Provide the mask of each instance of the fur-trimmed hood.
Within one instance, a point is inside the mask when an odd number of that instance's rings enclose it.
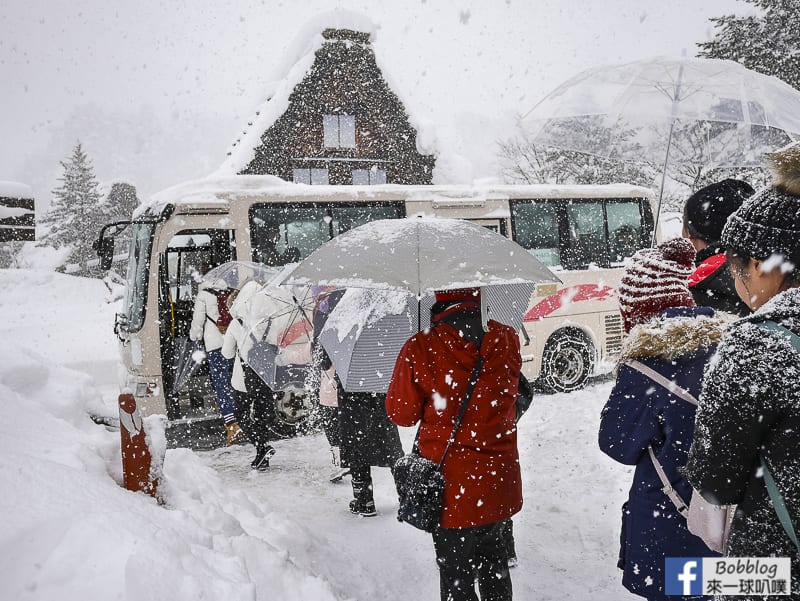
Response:
[[[714,313],[710,308],[703,307],[684,310],[676,315],[669,309],[648,322],[634,327],[623,344],[621,360],[650,358],[670,360],[714,347],[719,344],[727,326],[735,318]]]

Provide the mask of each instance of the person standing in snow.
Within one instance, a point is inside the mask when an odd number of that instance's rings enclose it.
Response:
[[[385,394],[378,392],[357,392],[345,390],[337,376],[338,390],[341,466],[350,470],[353,499],[349,504],[350,513],[366,517],[372,517],[378,515],[374,500],[371,467],[391,467],[404,454],[396,425],[389,421],[385,409]]]
[[[684,206],[682,236],[690,241],[697,251],[695,262],[696,268],[689,278],[689,286],[696,304],[700,306],[707,306],[740,316],[750,314],[749,308],[737,295],[724,251],[719,241],[727,218],[755,191],[747,182],[735,179],[727,179],[702,188],[689,197]]]
[[[691,497],[691,486],[678,470],[685,462],[692,436],[696,406],[680,397],[680,388],[695,397],[699,395],[704,368],[723,335],[724,321],[714,316],[713,308],[696,307],[686,281],[692,270],[695,249],[686,238],[675,238],[653,248],[640,250],[633,255],[620,282],[618,293],[626,338],[613,389],[601,415],[598,444],[603,452],[622,464],[636,466],[627,501],[623,506],[618,567],[623,570],[622,584],[631,592],[651,600],[669,599],[665,594],[664,557],[717,556],[700,539],[688,531],[686,519],[677,506],[687,506]],[[680,499],[665,494],[660,468]],[[663,383],[647,374],[652,369]]]
[[[267,425],[274,410],[271,405],[273,398],[271,391],[242,359],[242,355],[246,354],[251,345],[244,323],[248,313],[250,298],[264,285],[252,279],[243,285],[230,308],[232,320],[224,335],[221,351],[225,358],[233,361],[231,383],[234,399],[234,415],[246,437],[256,447],[256,454],[251,464],[252,468],[262,471],[268,469],[270,457],[275,454],[275,450],[269,443],[269,430]]]
[[[344,476],[350,474],[350,467],[342,467],[340,450],[341,438],[339,419],[338,394],[338,385],[330,358],[319,342],[319,336],[330,312],[335,306],[344,293],[345,289],[336,289],[332,290],[321,287],[312,287],[312,293],[315,298],[315,304],[312,316],[313,327],[312,348],[312,369],[318,370],[313,381],[319,380],[319,412],[324,433],[330,447],[332,468],[328,480],[333,483],[341,481]]]
[[[200,281],[195,301],[189,335],[192,341],[203,340],[209,363],[209,376],[215,395],[218,410],[224,421],[226,433],[226,446],[244,441],[244,434],[235,419],[233,397],[230,379],[233,361],[225,358],[222,353],[223,334],[217,326],[220,315],[217,297],[228,289],[225,280],[217,280],[213,282]]]
[[[397,359],[386,399],[386,408],[391,420],[400,426],[412,426],[420,421],[418,447],[420,455],[435,462],[440,461],[468,386],[472,372],[481,356],[483,364],[462,422],[443,466],[445,488],[440,526],[432,535],[440,576],[441,601],[475,601],[475,581],[483,600],[506,601],[513,598],[504,533],[508,520],[522,508],[522,487],[517,444],[516,399],[521,363],[519,339],[514,329],[490,319],[485,332],[481,321],[479,288],[436,292],[436,302],[432,309],[432,327],[413,336],[404,345]]]
[[[770,156],[774,173],[773,185],[758,192],[732,215],[721,233],[738,294],[755,313],[730,326],[705,377],[692,445],[684,473],[696,490],[712,503],[738,505],[730,531],[726,553],[733,557],[792,557],[791,599],[800,599],[800,553],[781,524],[765,483],[762,461],[766,464],[784,501],[796,532],[800,530],[800,351],[792,345],[792,334],[800,336],[800,145],[794,144]],[[752,596],[760,600],[788,599],[784,596]],[[741,601],[745,596],[729,597]]]

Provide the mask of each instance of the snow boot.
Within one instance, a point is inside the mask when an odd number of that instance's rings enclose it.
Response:
[[[343,477],[350,474],[350,467],[341,467],[340,452],[340,448],[337,446],[331,446],[332,460],[332,470],[329,477],[329,481],[332,483],[336,483],[342,480]]]
[[[261,471],[263,471],[269,468],[269,460],[276,452],[274,448],[270,445],[266,445],[257,447],[255,457],[251,464],[251,468]]]
[[[226,434],[226,440],[225,445],[228,446],[245,442],[246,435],[241,429],[237,422],[233,422],[225,424]]]
[[[377,515],[377,511],[375,505],[373,497],[373,489],[371,480],[363,481],[352,480],[352,484],[354,500],[350,501],[349,506],[351,513],[364,517],[372,517]]]

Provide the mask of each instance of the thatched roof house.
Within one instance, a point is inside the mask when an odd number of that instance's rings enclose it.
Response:
[[[399,98],[388,86],[377,64],[368,33],[346,29],[324,29],[320,44],[306,60],[311,64],[298,63],[287,77],[282,90],[267,101],[241,140],[237,142],[225,167],[230,171],[242,174],[272,174],[289,181],[311,184],[378,184],[382,183],[431,184],[435,156],[423,154],[417,149],[417,135]],[[292,83],[292,73],[301,80]]]

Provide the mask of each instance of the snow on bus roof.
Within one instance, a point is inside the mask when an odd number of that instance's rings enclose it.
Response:
[[[167,204],[226,203],[237,199],[257,196],[270,197],[293,197],[299,200],[306,196],[313,199],[333,198],[382,199],[404,199],[411,202],[429,202],[444,207],[468,206],[477,202],[529,197],[540,198],[652,197],[652,191],[648,188],[624,184],[580,185],[558,185],[544,184],[530,185],[492,184],[410,185],[391,184],[370,186],[332,185],[311,185],[291,183],[271,175],[224,175],[216,174],[205,178],[186,182],[166,189],[154,195],[136,210],[134,218],[146,213],[159,214]]]
[[[0,181],[0,198],[34,198],[31,187],[25,184],[11,181]]]

